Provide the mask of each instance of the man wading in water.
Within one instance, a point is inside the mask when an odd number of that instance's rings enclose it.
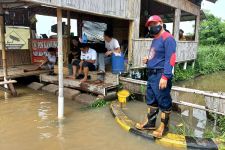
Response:
[[[151,47],[149,51],[149,55],[143,58],[143,63],[147,64],[148,71],[147,92],[147,97],[148,113],[146,118],[144,122],[136,124],[136,128],[142,130],[153,130],[153,136],[159,138],[160,138],[169,130],[168,125],[170,114],[172,107],[172,99],[170,93],[172,85],[171,81],[173,76],[172,71],[175,64],[176,58],[175,52],[176,50],[176,43],[172,35],[163,29],[163,22],[159,16],[154,15],[150,17],[146,23],[146,27],[148,27],[150,33],[154,38]],[[157,130],[155,125],[159,109],[162,111],[161,116],[161,122]]]

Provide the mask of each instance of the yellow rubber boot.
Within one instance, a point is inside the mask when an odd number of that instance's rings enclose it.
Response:
[[[142,123],[138,123],[134,126],[138,129],[141,130],[152,130],[156,129],[155,125],[157,117],[159,111],[158,107],[149,106],[148,110],[148,114],[146,115],[145,119]]]
[[[160,138],[168,132],[169,130],[168,126],[170,114],[172,112],[162,112],[161,115],[161,122],[158,128],[153,132],[153,136],[157,138]]]

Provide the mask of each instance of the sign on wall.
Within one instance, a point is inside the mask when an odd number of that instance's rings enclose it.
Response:
[[[36,64],[40,64],[41,63],[46,59],[47,53],[47,49],[51,47],[57,47],[58,41],[57,43],[57,39],[34,39],[31,41],[32,47],[32,62]]]
[[[17,49],[17,50],[20,49],[28,49],[28,40],[30,37],[30,32],[29,28],[25,27],[8,26],[6,28],[5,41],[6,49],[10,50]]]

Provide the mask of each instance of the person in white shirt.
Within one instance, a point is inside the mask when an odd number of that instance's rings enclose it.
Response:
[[[104,31],[105,49],[106,47],[107,51],[106,53],[99,53],[98,56],[99,71],[98,74],[99,74],[98,79],[96,82],[96,83],[100,83],[103,82],[104,78],[104,76],[103,76],[105,72],[105,65],[110,64],[111,62],[111,57],[110,57],[113,53],[116,54],[120,54],[121,52],[120,46],[118,40],[114,38],[113,39],[113,35],[112,31],[111,31],[107,29],[107,30]]]
[[[24,69],[24,72],[27,72],[41,70],[49,70],[51,75],[55,74],[54,73],[54,65],[55,65],[57,61],[56,52],[56,48],[51,47],[47,49],[47,53],[48,51],[47,55],[45,59],[37,68],[33,69]]]
[[[75,79],[82,79],[81,82],[86,82],[88,79],[88,75],[89,71],[95,71],[96,69],[97,61],[96,63],[97,55],[97,54],[95,50],[90,48],[89,47],[88,43],[81,43],[80,45],[81,53],[80,60],[74,60],[72,66],[73,64],[73,74],[71,78]],[[77,73],[78,71],[78,75],[77,77]]]

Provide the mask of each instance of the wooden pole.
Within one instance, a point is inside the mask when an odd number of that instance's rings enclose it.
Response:
[[[71,25],[71,19],[70,12],[68,9],[67,14],[67,27],[68,25],[67,30],[67,48],[65,54],[65,59],[64,57],[65,60],[64,61],[66,65],[69,65],[67,64],[71,62],[68,62],[68,61],[67,57],[70,51],[70,45],[71,37],[70,39]]]
[[[179,41],[179,36],[180,22],[181,13],[181,9],[176,8],[175,10],[175,14],[174,18],[175,16],[174,21],[174,37],[176,41]]]
[[[6,56],[5,41],[5,31],[4,33],[5,29],[4,17],[4,13],[1,3],[0,5],[0,39],[2,54],[2,63],[3,69],[4,81],[8,80],[7,79],[7,74],[8,76],[7,71],[7,61]]]
[[[64,103],[63,86],[63,46],[62,29],[62,12],[61,8],[57,8],[57,29],[58,45],[58,76],[59,80],[58,82],[59,86],[58,99],[58,118],[61,119],[64,117]]]
[[[81,17],[78,17],[77,20],[77,31],[78,29],[77,35],[80,37],[82,37],[82,21]]]
[[[71,11],[67,10],[67,27],[68,25],[67,32],[67,36],[69,37],[70,36],[71,24],[71,19],[70,12]]]
[[[200,19],[200,11],[198,16],[197,14],[196,20],[195,29],[195,41],[198,42],[199,42],[199,33]]]
[[[134,32],[133,34],[134,30],[134,21],[130,21],[129,24],[129,28],[128,43],[128,68],[126,69],[129,69],[129,65],[132,63],[133,57],[132,59],[133,55],[133,36]]]

